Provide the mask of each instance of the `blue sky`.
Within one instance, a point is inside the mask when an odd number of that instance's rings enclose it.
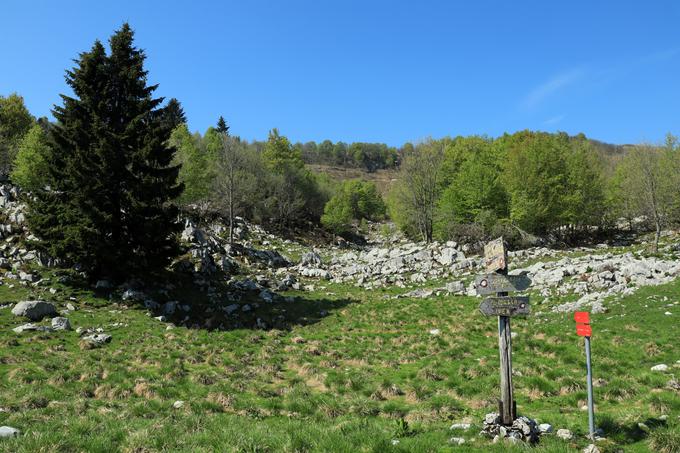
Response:
[[[473,1],[232,1],[33,1],[3,0],[0,6],[0,56],[0,94],[20,93],[35,116],[47,115],[61,93],[68,92],[63,75],[79,52],[89,49],[95,39],[105,40],[126,20],[136,30],[137,45],[147,51],[150,82],[159,83],[158,95],[178,98],[186,110],[191,130],[204,130],[222,114],[237,135],[247,139],[264,139],[270,128],[277,127],[292,140],[377,141],[395,145],[432,136],[483,134],[493,136],[522,129],[577,132],[614,144],[662,140],[666,132],[680,133],[680,2],[602,1]]]

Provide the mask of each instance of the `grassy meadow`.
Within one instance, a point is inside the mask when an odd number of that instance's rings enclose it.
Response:
[[[56,302],[62,309],[71,297],[78,310],[68,314],[73,328],[100,328],[113,336],[112,342],[98,349],[82,349],[76,331],[16,334],[10,329],[25,322],[11,314],[9,306],[0,309],[0,424],[21,429],[22,437],[0,440],[0,452],[151,452],[172,451],[195,452],[296,452],[317,451],[348,452],[509,451],[564,452],[587,446],[585,363],[583,340],[576,336],[572,314],[555,314],[538,304],[528,319],[513,319],[515,392],[519,413],[573,431],[576,437],[568,442],[547,434],[536,447],[495,444],[478,434],[485,413],[496,411],[499,388],[496,318],[485,318],[476,310],[480,300],[472,297],[390,298],[402,289],[368,291],[332,284],[313,292],[289,293],[295,301],[260,306],[248,316],[282,320],[286,328],[266,330],[247,328],[218,331],[174,327],[152,318],[139,306],[112,302],[87,290],[62,285],[57,275],[45,274],[45,284],[37,288],[0,286],[0,305],[36,297]],[[607,440],[597,443],[602,451],[680,451],[680,387],[671,381],[680,374],[680,281],[659,287],[648,287],[611,305],[608,313],[593,316],[593,363],[595,382],[596,424],[604,430]],[[469,431],[450,430],[453,422],[473,423]],[[649,368],[662,362],[670,366],[668,372],[653,372]],[[450,437],[463,437],[465,442],[461,447],[450,442]]]

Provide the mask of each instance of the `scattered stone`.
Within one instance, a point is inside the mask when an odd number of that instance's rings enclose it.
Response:
[[[450,429],[453,430],[461,430],[466,431],[470,429],[471,425],[470,423],[455,423],[451,425]]]
[[[306,343],[306,341],[303,337],[297,336],[293,338],[292,339],[291,341],[295,344],[302,344]]]
[[[457,445],[461,445],[465,443],[465,439],[460,437],[453,437],[449,439],[449,443],[451,443]]]
[[[571,431],[567,429],[559,429],[556,434],[556,436],[564,440],[570,440],[574,437]]]
[[[181,409],[184,405],[185,404],[184,401],[178,400],[173,403],[173,408],[176,409]]]
[[[309,267],[318,267],[322,264],[322,260],[320,255],[313,251],[311,251],[304,254],[301,258],[300,266]]]
[[[668,365],[664,364],[659,364],[652,367],[651,366],[651,371],[655,371],[664,372],[668,370]]]
[[[440,334],[441,333],[440,329],[434,328],[436,329],[433,329],[429,330],[429,334],[435,336]]]
[[[1,426],[0,429],[0,438],[18,437],[22,433],[17,429],[12,427],[6,426]]]
[[[12,330],[16,333],[22,333],[28,331],[37,331],[50,332],[54,330],[53,328],[46,326],[40,326],[32,323],[29,323],[22,325],[15,328]]]
[[[19,271],[19,278],[21,281],[25,281],[31,283],[36,281],[37,279],[35,275],[21,271]]]
[[[111,335],[100,333],[96,333],[98,334],[93,334],[85,336],[82,339],[81,347],[84,349],[90,349],[100,347],[107,343],[109,343],[112,339]]]
[[[598,447],[594,444],[589,444],[583,451],[583,453],[600,453],[600,451]]]
[[[49,316],[55,316],[57,313],[56,307],[52,303],[41,301],[24,301],[16,304],[11,313],[17,316],[22,316],[30,319],[33,321],[38,321]]]
[[[67,303],[66,308],[67,306],[67,310],[72,311],[76,311],[76,307],[71,303]]]
[[[554,432],[552,431],[554,430],[552,425],[547,423],[543,423],[538,425],[538,428],[541,434],[550,433]]]
[[[71,330],[71,325],[69,319],[64,317],[54,317],[56,318],[52,318],[51,324],[53,329],[56,330]]]

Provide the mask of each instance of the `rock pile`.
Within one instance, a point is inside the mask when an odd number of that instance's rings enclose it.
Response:
[[[517,442],[522,441],[530,443],[534,443],[538,441],[541,431],[536,421],[525,416],[521,416],[514,420],[512,426],[506,426],[501,423],[499,413],[490,413],[485,416],[483,424],[483,429],[479,434],[493,439],[494,443],[507,438],[510,442]]]

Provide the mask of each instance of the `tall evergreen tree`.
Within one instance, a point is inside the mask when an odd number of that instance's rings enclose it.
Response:
[[[216,127],[217,132],[227,135],[229,135],[229,126],[227,126],[226,122],[222,116],[220,116],[217,123],[217,129]]]
[[[175,98],[171,98],[168,102],[163,112],[163,116],[164,120],[168,123],[167,125],[171,130],[174,129],[180,125],[186,123],[187,121],[185,114],[180,102]]]
[[[29,223],[40,240],[39,247],[50,255],[69,264],[79,264],[92,275],[106,274],[121,278],[128,272],[162,266],[176,253],[177,209],[169,202],[181,193],[183,186],[177,183],[179,167],[170,165],[175,151],[167,145],[172,129],[168,116],[168,107],[160,108],[163,99],[151,97],[157,85],[147,86],[147,73],[143,66],[146,54],[133,46],[133,32],[127,23],[110,38],[110,54],[107,55],[103,45],[97,40],[89,52],[82,53],[75,68],[67,72],[66,81],[73,90],[74,97],[62,95],[63,106],[56,106],[53,113],[58,122],[50,131],[51,146],[46,158],[49,164],[49,188],[37,191],[35,200],[30,203]]]

